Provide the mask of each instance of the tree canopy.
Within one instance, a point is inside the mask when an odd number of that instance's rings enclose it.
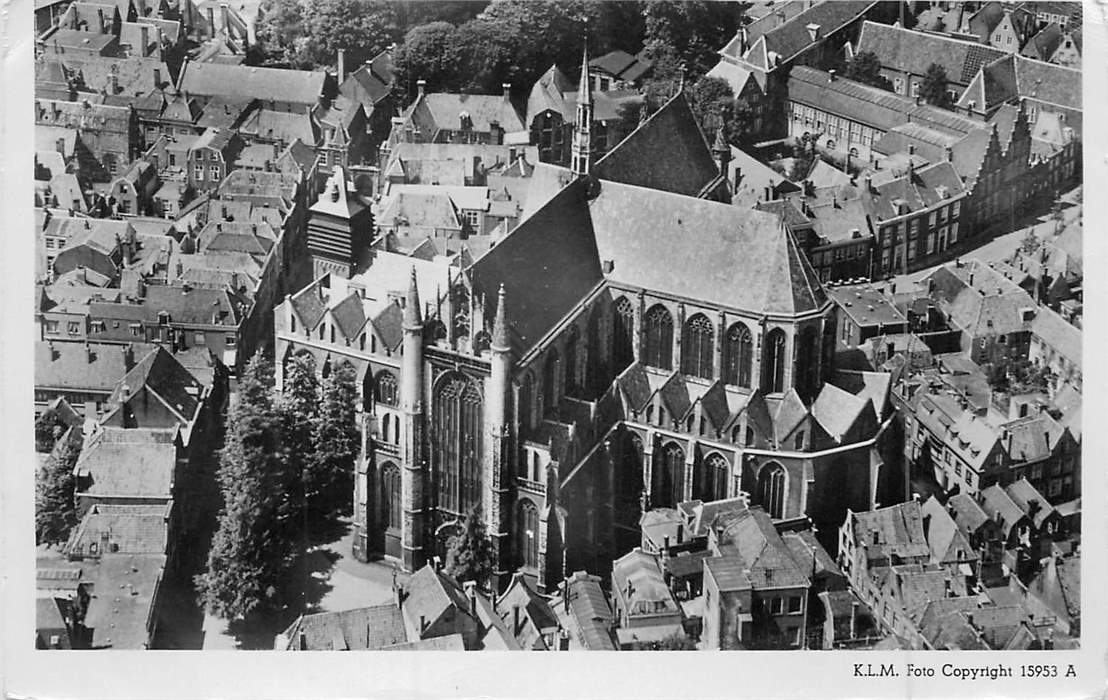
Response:
[[[282,422],[272,395],[272,366],[259,353],[249,361],[240,380],[238,398],[228,411],[226,440],[220,455],[218,477],[223,503],[209,555],[207,572],[197,577],[197,588],[208,611],[226,619],[246,619],[255,614],[277,611],[283,607],[282,584],[287,581],[297,554],[293,528],[289,522],[295,515],[288,495],[296,477],[288,472],[282,439]]]
[[[854,55],[846,64],[846,77],[853,80],[885,90],[892,90],[893,86],[888,79],[881,75],[881,63],[879,58],[874,52],[864,51]]]
[[[355,409],[358,399],[355,370],[348,364],[342,364],[323,381],[321,406],[315,423],[313,437],[313,462],[308,489],[314,500],[313,511],[352,512],[355,461],[359,456],[360,436]]]
[[[947,109],[953,108],[953,102],[948,91],[948,77],[944,68],[936,63],[931,63],[927,69],[919,89],[919,96],[930,105]]]
[[[493,554],[492,543],[488,536],[481,507],[477,506],[466,515],[460,533],[450,537],[444,570],[458,581],[475,581],[482,587],[487,585],[493,572]]]
[[[683,633],[676,632],[658,641],[649,641],[635,642],[631,645],[632,650],[644,651],[694,651],[697,649],[696,644],[692,639]]]
[[[67,440],[60,443],[44,462],[39,471],[36,481],[36,508],[35,512],[36,544],[62,544],[68,539],[70,532],[77,522],[75,506],[75,493],[76,481],[73,473],[80,451],[80,444],[75,440]]]

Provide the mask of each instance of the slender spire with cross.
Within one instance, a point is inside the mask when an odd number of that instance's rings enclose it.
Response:
[[[577,97],[576,120],[573,136],[571,156],[571,172],[578,177],[589,175],[592,154],[591,143],[591,132],[593,105],[589,75],[589,65],[586,36],[584,44],[580,79]]]

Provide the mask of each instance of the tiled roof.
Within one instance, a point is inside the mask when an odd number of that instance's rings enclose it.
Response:
[[[653,190],[602,181],[600,193],[590,206],[600,259],[613,261],[613,269],[606,275],[611,282],[750,311],[793,314],[821,308],[827,300],[822,287],[795,240],[775,215]],[[698,270],[697,275],[688,275],[687,270]],[[675,239],[684,242],[675,247]]]
[[[812,404],[811,409],[812,416],[834,441],[842,441],[847,432],[853,427],[866,408],[871,405],[870,401],[850,393],[830,383],[825,383]]]
[[[1020,56],[1043,61],[1048,61],[1061,41],[1063,34],[1061,27],[1056,22],[1051,22],[1044,27],[1029,40],[1020,52]]]
[[[889,558],[893,555],[906,559],[929,556],[929,549],[923,531],[920,505],[912,500],[905,503],[865,512],[853,513],[855,544],[860,547],[865,544],[868,559]]]
[[[636,548],[613,562],[612,585],[622,596],[628,613],[632,616],[667,614],[679,616],[680,610],[665,581],[654,557]],[[631,595],[627,596],[629,582],[631,586]]]
[[[346,339],[351,340],[357,338],[366,321],[363,302],[358,294],[353,293],[332,308],[331,313],[340,331]]]
[[[1054,514],[1055,510],[1049,503],[1031,484],[1026,478],[1022,478],[1004,487],[1004,491],[1012,501],[1027,515],[1037,529],[1041,527],[1045,520]],[[1034,514],[1032,514],[1032,503],[1036,504]]]
[[[867,21],[863,23],[856,52],[874,52],[885,67],[922,76],[932,62],[944,67],[949,80],[960,85],[968,85],[983,65],[1006,55],[1003,51],[975,42],[910,30],[890,25]]]
[[[40,341],[35,343],[35,385],[41,388],[68,390],[85,390],[109,394],[127,371],[125,356],[126,347],[116,344],[89,343],[87,347],[91,354],[87,354],[85,343]],[[133,344],[132,350],[135,359],[153,350],[155,346],[146,344]]]
[[[440,619],[451,607],[455,608],[458,614],[469,614],[469,600],[458,583],[444,573],[436,570],[429,564],[413,573],[405,590],[407,596],[402,607],[402,611],[409,621],[417,621],[423,616],[429,625]]]
[[[696,196],[720,174],[704,136],[683,92],[672,98],[594,165],[594,174],[601,179],[666,192]],[[657,163],[664,163],[666,167],[658,167]]]
[[[172,78],[168,65],[158,58],[133,56],[128,58],[112,57],[99,57],[77,58],[75,54],[63,54],[57,58],[69,67],[80,71],[84,86],[91,92],[107,91],[109,95],[141,96],[166,85]],[[155,82],[155,72],[161,80],[161,84]]]
[[[1079,367],[1082,363],[1082,331],[1068,322],[1054,311],[1046,307],[1039,307],[1030,328],[1033,335],[1060,355],[1067,361]]]
[[[258,98],[263,100],[308,105],[314,105],[322,95],[326,76],[322,71],[307,71],[201,62],[189,62],[183,67],[178,88],[191,94],[248,99]]]
[[[87,559],[82,566],[84,576],[93,582],[93,592],[84,624],[93,629],[92,648],[107,648],[125,650],[145,649],[152,642],[147,625],[151,623],[153,611],[157,610],[161,579],[167,557],[160,554],[111,554],[101,557],[98,563],[90,565]]]
[[[569,609],[576,627],[579,641],[586,650],[616,650],[611,632],[614,622],[614,617],[600,583],[599,577],[588,575],[583,571],[575,572],[568,580]],[[563,581],[561,595],[562,601],[555,600],[552,605],[556,612],[563,610],[566,591]]]
[[[69,538],[65,548],[67,554],[83,555],[91,553],[90,545],[103,546],[103,534],[108,533],[109,549],[101,549],[101,553],[116,552],[123,554],[166,554],[168,525],[172,504],[158,505],[131,505],[94,503]]]
[[[507,316],[512,344],[518,352],[529,349],[601,281],[600,257],[586,198],[587,182],[577,181],[564,189],[542,208],[519,225],[504,239],[471,266],[474,294],[482,294],[489,300],[495,299],[501,283],[506,287]],[[556,277],[549,273],[558,270]]]
[[[153,392],[181,422],[190,423],[195,417],[200,405],[200,396],[204,388],[195,377],[178,362],[176,358],[162,347],[158,347],[137,362],[134,368],[121,379],[111,398],[112,403],[123,402],[125,387],[131,396],[137,396],[142,388]]]
[[[782,62],[786,62],[814,43],[806,26],[811,24],[820,25],[819,35],[821,39],[835,32],[859,18],[877,3],[866,0],[842,0],[834,2],[820,2],[781,25],[765,33],[764,37],[767,50],[777,54]]]
[[[925,524],[926,537],[931,553],[931,562],[943,564],[963,562],[978,558],[967,537],[959,529],[954,519],[944,506],[933,496],[921,505],[921,511]]]
[[[996,520],[998,514],[1002,517],[1001,525],[1003,531],[1006,537],[1014,525],[1027,516],[1024,511],[1018,504],[1017,505],[1001,486],[994,484],[980,492],[981,507],[989,517]]]
[[[239,303],[246,303],[236,295],[226,290],[197,288],[188,289],[184,286],[172,285],[149,285],[146,290],[144,305],[150,308],[168,312],[174,323],[205,325],[216,325],[230,327],[237,326],[241,318]]]
[[[742,565],[742,574],[755,589],[770,589],[788,587],[809,587],[810,581],[807,575],[812,569],[798,567],[788,546],[777,531],[769,515],[760,507],[727,512],[716,518],[713,527],[723,530],[719,537],[721,554],[723,559],[738,558]],[[733,554],[726,553],[724,544],[733,545]],[[713,559],[706,560],[711,567]]]
[[[405,115],[429,138],[442,129],[455,130],[460,128],[462,115],[468,116],[472,124],[472,130],[479,132],[490,132],[492,122],[497,122],[502,129],[509,133],[522,131],[526,129],[521,117],[510,100],[503,95],[454,94],[449,93],[429,93],[417,99]]]
[[[104,426],[87,438],[75,468],[75,473],[81,479],[91,480],[80,492],[95,496],[116,496],[170,499],[177,462],[177,447],[174,441],[175,429],[165,430],[128,429]]]
[[[391,602],[386,604],[337,612],[325,612],[300,616],[283,634],[282,640],[288,643],[287,650],[335,651],[376,650],[389,646],[408,642],[401,608]]]
[[[293,113],[263,108],[253,111],[240,126],[241,132],[263,139],[287,143],[298,139],[307,144],[317,144],[320,140],[320,133],[318,125],[312,118],[309,112]]]

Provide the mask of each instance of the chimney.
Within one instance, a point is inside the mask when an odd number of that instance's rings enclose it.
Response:
[[[121,351],[123,356],[125,369],[129,372],[134,366],[134,349],[132,344],[128,343],[122,347]]]
[[[857,600],[853,600],[851,606],[851,611],[849,633],[849,638],[852,639],[856,638],[857,626],[856,628],[857,615],[859,604]]]
[[[47,342],[51,360],[52,361],[56,360],[61,356],[57,348],[52,340]]]
[[[220,6],[221,12],[221,20],[224,32],[230,37],[229,6],[222,2]]]
[[[86,341],[84,345],[85,354],[87,363],[91,364],[96,358],[95,354],[92,349],[90,343]]]
[[[427,623],[425,615],[419,615],[419,633],[421,637],[427,628]]]
[[[568,614],[570,610],[570,585],[571,579],[567,576],[564,581],[563,594],[563,611]]]
[[[558,645],[558,650],[563,651],[568,651],[570,638],[569,631],[564,628],[559,628]]]
[[[208,29],[210,37],[214,38],[216,32],[215,28],[214,11],[213,7],[209,6],[206,10],[207,17]]]
[[[477,602],[476,581],[466,581],[464,585],[465,592],[469,602],[469,613],[473,618],[477,619]]]
[[[829,82],[833,82],[836,80],[837,76],[837,71],[834,69],[830,69],[828,73]]]
[[[148,53],[150,41],[149,40],[149,30],[150,26],[146,24],[139,24],[140,47],[139,50],[139,56],[146,57]]]
[[[681,544],[683,540],[683,523],[678,523],[677,528],[676,538],[677,540],[677,544]]]
[[[299,641],[298,643],[299,649],[303,651],[308,649],[306,633],[303,631],[299,631]]]
[[[104,13],[103,10],[98,8],[97,11],[97,16],[98,20],[97,31],[98,33],[103,34],[107,32]]]
[[[502,83],[502,94],[505,99],[510,99],[510,93],[511,83]]]
[[[337,50],[337,61],[338,81],[340,85],[343,81],[345,76],[345,49],[341,48]]]
[[[153,68],[154,77],[154,81],[155,87],[160,87],[162,84],[162,80],[160,68]]]
[[[118,74],[113,73],[109,76],[111,93],[113,95],[118,94],[119,90],[119,85]]]
[[[811,23],[805,26],[812,42],[817,42],[820,38],[820,33],[821,27],[819,24]]]
[[[520,607],[518,604],[514,604],[512,608],[512,636],[518,635],[520,630]]]
[[[951,146],[946,146],[944,150],[945,150],[945,158],[946,162],[952,162],[953,156],[953,150]]]
[[[395,586],[396,598],[396,603],[398,608],[402,608],[404,602],[406,597],[404,589],[402,585]]]
[[[424,96],[426,87],[426,79],[418,79],[417,82],[417,97],[421,97]]]
[[[909,156],[911,156],[915,154],[915,145],[913,144],[908,144],[908,152]],[[911,161],[908,162],[911,163]]]
[[[868,174],[863,178],[864,188],[867,193],[872,193],[873,191],[872,181],[872,177]]]

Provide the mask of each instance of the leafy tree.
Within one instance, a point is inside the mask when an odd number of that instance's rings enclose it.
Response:
[[[713,77],[706,77],[698,80],[688,93],[691,107],[701,129],[711,144],[712,143],[722,115],[730,136],[734,134],[735,97],[730,86],[724,79]]]
[[[295,493],[285,494],[298,500],[292,508],[308,508],[309,494],[313,493],[316,444],[314,438],[315,427],[320,417],[320,385],[316,372],[315,362],[310,354],[302,354],[294,357],[287,363],[283,392],[277,407],[282,425],[282,441],[289,478],[296,481]]]
[[[264,56],[266,60],[286,63],[298,67],[307,61],[307,57],[301,55],[300,49],[304,43],[305,30],[304,25],[304,14],[299,0],[264,0],[259,9],[259,17],[256,28],[257,40],[251,59],[257,59],[257,46],[264,47]]]
[[[1020,250],[1026,254],[1032,254],[1041,247],[1041,242],[1035,234],[1033,229],[1029,229],[1020,242]]]
[[[272,387],[272,367],[258,352],[248,363],[239,384],[239,396],[228,412],[227,431],[217,476],[223,500],[218,527],[209,553],[208,570],[196,578],[197,589],[208,611],[223,618],[250,620],[252,616],[280,610],[284,604],[281,586],[287,581],[296,557],[296,549],[289,521],[295,514],[286,495],[294,485],[294,478],[287,469],[282,443],[282,421],[273,400]]]
[[[51,452],[55,445],[65,432],[66,424],[58,416],[54,410],[48,409],[41,414],[35,421],[36,452]]]
[[[322,405],[316,420],[313,442],[315,446],[314,463],[310,472],[309,493],[316,494],[317,509],[333,509],[343,513],[351,513],[355,462],[359,454],[360,436],[355,410],[358,395],[354,370],[349,364],[342,364],[323,382]]]
[[[879,88],[892,91],[893,87],[889,80],[881,75],[881,63],[879,58],[874,52],[865,51],[855,54],[846,64],[846,78]]]
[[[802,135],[793,145],[793,161],[788,174],[788,179],[798,183],[806,179],[812,168],[818,156],[815,149],[815,141],[806,135]]]
[[[485,586],[490,578],[494,567],[492,544],[487,534],[486,525],[483,519],[482,508],[478,505],[468,513],[462,525],[462,532],[450,538],[444,570],[458,581],[475,580],[479,586]]]
[[[460,73],[465,68],[467,56],[460,42],[460,35],[455,26],[447,22],[434,22],[413,28],[406,35],[403,43],[397,47],[393,57],[399,84],[406,87],[409,96],[418,79],[426,80],[428,91],[449,90],[455,89],[459,83]]]
[[[696,644],[692,639],[683,633],[676,632],[660,640],[656,641],[647,641],[635,642],[631,645],[632,650],[647,651],[694,651],[697,649]]]
[[[693,82],[702,76],[718,62],[718,50],[732,39],[742,24],[749,3],[678,0],[660,0],[643,4],[644,26],[644,43],[648,56],[655,60],[675,60],[684,64],[689,82]]]
[[[337,60],[337,51],[345,48],[347,65],[356,66],[371,58],[402,38],[403,34],[399,14],[399,4],[388,0],[314,0],[304,6],[304,24],[307,31],[307,53],[317,65],[333,65]]]
[[[944,68],[936,63],[931,63],[926,71],[919,92],[920,97],[929,104],[946,109],[950,109],[954,105],[948,92],[948,77]]]
[[[73,472],[80,452],[80,444],[75,440],[66,440],[54,450],[46,460],[39,471],[36,481],[36,510],[35,514],[36,536],[36,544],[60,544],[67,540],[70,532],[77,522],[75,503],[75,494],[76,482]]]

